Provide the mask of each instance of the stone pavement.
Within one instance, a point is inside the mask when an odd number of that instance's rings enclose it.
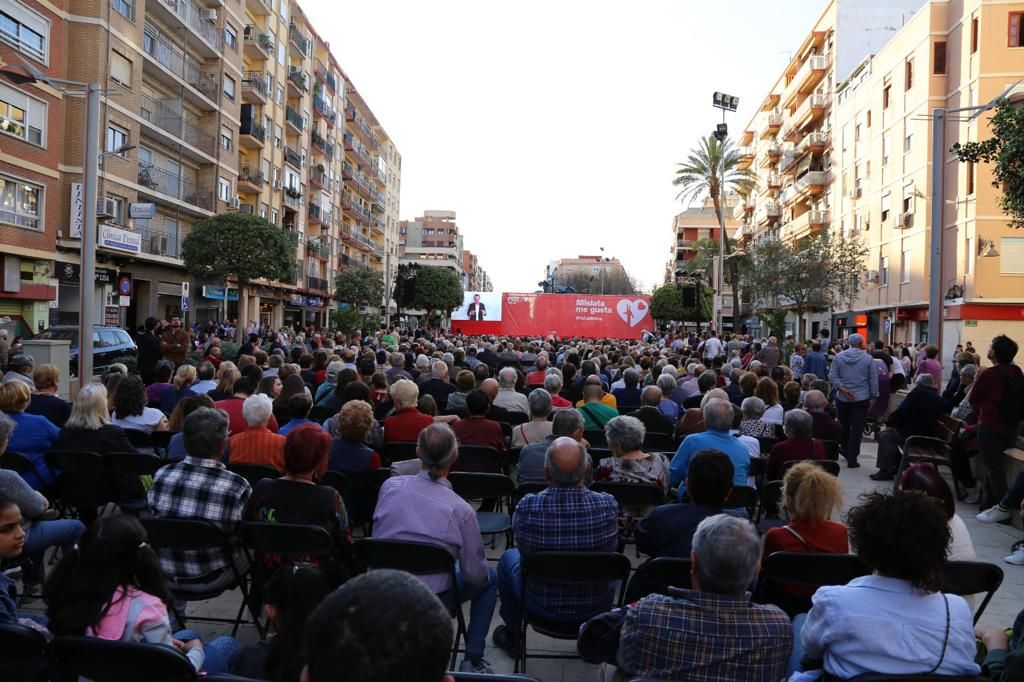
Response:
[[[976,521],[977,507],[958,503],[958,513],[963,518],[972,538],[979,560],[995,563],[1005,571],[1004,582],[983,615],[982,622],[1010,626],[1015,616],[1024,606],[1024,568],[1007,564],[1003,560],[1013,543],[1022,539],[1021,533],[1011,526],[999,524],[986,525]],[[844,492],[844,511],[855,504],[861,493],[877,489],[891,489],[891,484],[876,483],[867,477],[875,471],[876,444],[871,440],[865,439],[860,469],[848,470],[844,466],[840,477]],[[575,659],[529,659],[527,673],[545,682],[594,680],[596,667]],[[236,591],[207,602],[189,604],[188,613],[233,618],[238,607],[240,594]],[[529,647],[531,652],[575,653],[575,642],[555,640],[530,632]],[[492,646],[488,636],[488,648],[485,655],[497,672],[508,673],[512,672],[513,662],[504,652]],[[230,626],[192,621],[189,626],[199,631],[205,640],[230,631]],[[241,626],[238,637],[243,644],[255,641],[257,636],[254,626]],[[488,557],[495,562],[500,555],[502,543],[499,539],[498,550],[488,550]],[[33,602],[26,610],[42,611],[41,602]],[[632,548],[626,549],[635,566],[642,561],[635,558]],[[496,611],[491,630],[501,622]],[[465,608],[465,616],[468,622],[468,603]]]

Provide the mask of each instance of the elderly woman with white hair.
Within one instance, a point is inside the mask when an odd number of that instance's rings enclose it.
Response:
[[[521,448],[527,445],[544,441],[552,432],[552,423],[548,418],[552,410],[552,398],[550,393],[542,388],[535,388],[528,397],[531,417],[531,421],[516,426],[513,430],[511,446],[515,448]]]
[[[765,422],[763,418],[765,411],[765,402],[760,398],[752,396],[744,399],[741,405],[742,417],[739,427],[740,434],[758,438],[776,438],[776,424]]]
[[[772,448],[768,457],[766,476],[770,480],[781,480],[785,466],[789,461],[810,460],[825,460],[825,447],[821,441],[812,437],[813,425],[813,419],[809,413],[801,409],[792,409],[784,417],[784,430],[786,439],[775,444]]]
[[[662,372],[658,377],[656,384],[661,391],[663,396],[658,407],[659,411],[667,417],[674,423],[678,421],[680,414],[680,405],[669,397],[678,388],[676,378],[670,374]]]
[[[633,416],[619,416],[610,420],[604,427],[605,434],[612,456],[600,460],[594,479],[615,482],[658,485],[663,490],[667,490],[669,470],[668,461],[659,453],[646,453],[642,451],[643,442],[646,432],[643,422]]]

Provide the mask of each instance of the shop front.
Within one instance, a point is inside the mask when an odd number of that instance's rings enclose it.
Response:
[[[51,280],[54,263],[50,260],[40,260],[25,258],[15,255],[4,255],[0,262],[2,273],[0,280],[0,328],[8,330],[9,335],[24,336],[38,332],[47,326],[49,319],[49,310],[58,293],[56,287],[52,285]]]
[[[60,325],[79,325],[81,305],[81,268],[79,264],[58,262],[55,265],[55,273],[58,285],[55,305],[51,304],[49,315],[49,326]],[[118,280],[118,272],[111,268],[95,267],[95,300],[97,304],[97,316],[93,323],[107,324],[106,308],[111,305],[116,308],[120,300],[111,300],[117,298],[114,293]],[[120,314],[114,325],[120,325]]]
[[[239,289],[231,287],[226,288],[222,285],[205,284],[200,287],[200,295],[196,300],[195,319],[202,323],[206,320],[212,319],[219,322],[225,319],[224,310],[225,294],[227,297],[227,320],[238,319],[239,295]]]

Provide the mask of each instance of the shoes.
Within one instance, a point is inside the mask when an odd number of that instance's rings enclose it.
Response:
[[[459,672],[463,672],[481,674],[494,674],[494,671],[488,662],[482,658],[473,659],[465,657],[459,667]]]
[[[856,462],[848,462],[847,464],[847,468],[850,469],[855,469],[861,467],[860,463]]]
[[[1011,516],[1011,512],[996,505],[978,514],[976,518],[979,522],[986,523],[994,523],[1003,522],[1009,520]]]
[[[964,489],[964,502],[971,505],[976,504],[979,502],[982,490],[982,486],[979,484],[975,484],[975,486]]]
[[[1010,555],[1004,558],[1004,562],[1015,565],[1024,565],[1024,546],[1016,550]]]
[[[890,481],[894,480],[894,475],[881,470],[869,476],[870,479],[876,481]]]
[[[504,651],[513,658],[518,658],[518,644],[517,639],[505,625],[498,625],[492,634],[492,641],[494,645]]]

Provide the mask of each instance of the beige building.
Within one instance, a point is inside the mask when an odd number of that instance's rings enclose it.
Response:
[[[465,273],[463,239],[456,222],[456,212],[447,210],[427,210],[419,217],[412,220],[402,220],[399,224],[399,260],[403,263],[448,267],[454,270],[463,282]]]
[[[931,0],[879,52],[863,61],[837,92],[834,113],[834,165],[837,179],[831,190],[832,228],[862,238],[868,250],[864,287],[853,309],[836,314],[847,329],[865,328],[869,337],[895,341],[927,341],[932,199],[938,189],[931,187],[932,151],[931,109],[938,107],[953,109],[984,104],[1024,77],[1024,44],[1021,37],[1024,2],[973,0],[955,3]],[[942,342],[946,366],[956,345],[970,340],[981,349],[998,332],[1020,338],[1024,332],[1024,237],[1010,228],[997,203],[1000,191],[993,187],[988,166],[959,163],[947,150],[940,161],[944,167],[942,269],[941,289],[944,299]],[[952,143],[981,140],[989,136],[988,114],[968,122],[967,115],[952,114],[945,126],[942,148],[948,150]],[[1015,92],[1024,98],[1024,86]]]

